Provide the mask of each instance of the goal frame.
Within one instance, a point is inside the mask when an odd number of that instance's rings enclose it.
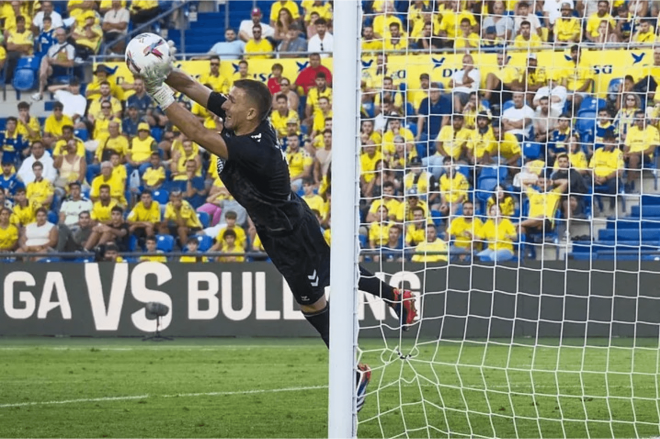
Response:
[[[355,376],[356,366],[356,351],[358,332],[357,310],[358,284],[358,206],[359,198],[357,182],[360,174],[359,147],[360,69],[361,65],[360,41],[361,1],[339,1],[335,3],[334,16],[340,18],[334,21],[334,40],[333,69],[335,73],[333,87],[333,170],[331,182],[335,196],[331,208],[331,215],[333,219],[331,254],[331,299],[332,305],[330,318],[328,437],[333,438],[343,438],[356,437],[357,429],[356,390]]]

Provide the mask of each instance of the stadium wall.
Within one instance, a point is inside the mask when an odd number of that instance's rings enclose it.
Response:
[[[297,310],[287,285],[272,265],[265,263],[211,265],[145,262],[140,264],[0,264],[3,303],[0,313],[0,335],[142,336],[155,331],[155,321],[146,318],[144,304],[151,301],[164,302],[171,310],[163,322],[164,334],[178,336],[315,336],[313,330]],[[393,285],[404,285],[414,291],[427,291],[422,302],[417,304],[423,315],[438,316],[424,319],[423,324],[403,336],[436,339],[474,338],[547,337],[657,337],[660,326],[660,273],[656,263],[570,261],[520,267],[478,265],[426,266],[408,263],[404,272],[398,264],[385,265],[389,272],[377,274]],[[359,309],[362,337],[397,336],[395,315],[378,299],[363,294]]]
[[[595,78],[595,92],[600,97],[605,98],[611,80],[631,75],[637,80],[643,76],[648,76],[650,68],[653,64],[653,51],[649,49],[631,50],[613,50],[583,51],[583,63],[592,67]],[[433,81],[441,82],[447,87],[453,73],[462,68],[462,54],[438,53],[439,54],[391,55],[388,59],[388,75],[392,76],[396,83],[405,80],[408,90],[420,89],[420,74],[428,73]],[[249,60],[249,77],[266,82],[274,63],[280,63],[284,68],[283,75],[293,82],[297,76],[309,63],[308,58],[289,58],[285,59],[263,59]],[[566,68],[570,66],[570,55],[565,51],[538,50],[538,65],[552,78],[561,79]],[[482,88],[486,88],[485,82],[488,73],[497,71],[496,55],[492,53],[474,53],[475,64],[481,70]],[[204,60],[178,62],[176,65],[195,77],[208,73],[209,63]],[[125,81],[132,82],[132,75],[124,63],[104,63],[116,72],[109,78],[119,84]],[[238,61],[222,61],[219,73],[226,78],[234,78],[238,71]],[[518,52],[512,49],[508,51],[510,58],[509,64],[518,67],[526,66],[527,50]],[[376,61],[374,56],[365,55],[362,62],[363,74],[367,75],[376,69]],[[322,63],[332,71],[332,58],[323,58]]]

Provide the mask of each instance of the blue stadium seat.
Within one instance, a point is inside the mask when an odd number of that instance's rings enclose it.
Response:
[[[476,198],[480,201],[484,203],[493,195],[495,189],[499,183],[498,179],[495,177],[480,177],[477,184],[476,193]]]
[[[536,160],[541,156],[542,145],[537,142],[523,142],[523,157],[527,159]]]
[[[503,182],[508,175],[508,169],[506,166],[491,165],[487,166],[480,167],[481,170],[479,175],[479,179],[488,178],[497,178],[498,182]]]
[[[138,240],[136,236],[134,235],[130,235],[129,240],[129,251],[133,252],[137,250],[138,246]]]
[[[201,252],[205,252],[209,250],[212,246],[213,244],[213,239],[209,236],[208,236],[204,234],[202,235],[197,235],[195,236],[199,242],[199,246],[198,250]]]
[[[41,61],[41,58],[37,56],[33,56],[31,57],[22,57],[17,61],[16,69],[29,69],[35,71],[35,72],[39,70]]]
[[[160,189],[158,190],[153,191],[152,195],[153,199],[159,203],[159,204],[164,205],[168,203],[169,201],[169,194],[168,190]]]
[[[510,100],[503,103],[503,105],[502,110],[501,108],[502,113],[508,109],[511,108],[513,108],[515,104],[514,104],[513,100]]]
[[[456,165],[456,171],[462,174],[467,178],[470,179],[472,176],[472,172],[473,168],[472,166],[464,165]]]
[[[203,228],[208,228],[210,225],[210,215],[206,212],[197,212],[197,215],[201,223]]]
[[[89,133],[87,129],[76,129],[74,132],[74,136],[77,137],[84,142],[88,140],[89,138]]]
[[[164,252],[168,253],[172,251],[174,247],[174,237],[173,237],[169,235],[158,235],[156,236],[157,242],[157,249]]]
[[[48,212],[47,220],[51,223],[57,225],[59,221],[59,217],[57,212],[51,211]]]
[[[14,76],[12,82],[14,88],[19,91],[28,91],[34,89],[36,86],[36,75],[34,71],[29,69],[15,69]]]
[[[601,109],[606,107],[607,103],[604,99],[595,98],[590,96],[588,96],[583,99],[578,112],[579,113],[583,111],[597,112]]]
[[[359,235],[360,247],[365,249],[369,248],[367,236],[360,234]]]

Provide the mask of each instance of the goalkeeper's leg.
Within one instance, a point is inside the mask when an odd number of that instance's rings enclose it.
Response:
[[[412,293],[408,290],[397,289],[380,280],[362,266],[360,266],[360,270],[359,289],[375,296],[380,297],[388,303],[395,311],[399,318],[399,322],[404,330],[408,330],[416,317],[417,313]]]

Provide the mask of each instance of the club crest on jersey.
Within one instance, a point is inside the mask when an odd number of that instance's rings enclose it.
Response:
[[[146,56],[150,54],[152,54],[160,59],[163,59],[163,53],[156,48],[161,45],[163,42],[163,40],[159,40],[146,47],[145,48],[143,52],[144,56]]]

